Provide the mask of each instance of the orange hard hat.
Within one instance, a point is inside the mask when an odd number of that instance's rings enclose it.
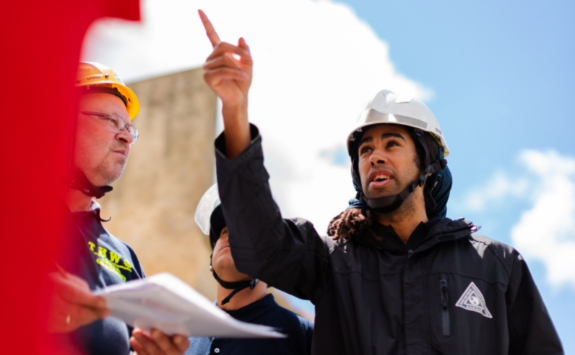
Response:
[[[139,111],[140,107],[139,100],[133,91],[127,87],[120,77],[111,69],[101,64],[93,62],[80,62],[75,84],[76,87],[85,87],[89,90],[92,86],[100,88],[106,88],[114,90],[122,97],[128,112],[131,119],[135,118]]]

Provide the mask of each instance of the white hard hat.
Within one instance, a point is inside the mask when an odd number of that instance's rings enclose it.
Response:
[[[423,131],[429,132],[440,144],[442,148],[444,157],[449,156],[449,150],[438,121],[432,111],[422,102],[416,98],[404,97],[388,90],[382,90],[376,94],[374,98],[369,102],[367,106],[358,119],[355,128],[349,135],[347,141],[347,147],[351,156],[350,143],[355,141],[356,137],[356,133],[362,133],[365,127],[380,124],[397,124],[417,128]]]
[[[221,203],[218,190],[218,185],[214,184],[205,192],[200,201],[197,207],[195,215],[195,220],[198,225],[204,234],[210,236],[210,222],[211,216],[213,212]]]

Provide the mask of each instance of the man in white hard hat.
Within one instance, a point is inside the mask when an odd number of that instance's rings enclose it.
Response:
[[[47,327],[55,346],[66,346],[67,351],[86,354],[110,354],[127,355],[134,349],[139,354],[183,354],[189,343],[185,336],[168,337],[155,329],[150,335],[138,329],[134,330],[118,319],[107,317],[110,313],[103,298],[95,296],[92,292],[107,286],[145,277],[144,272],[134,251],[131,247],[108,232],[102,223],[108,221],[100,217],[100,206],[93,198],[99,198],[113,189],[109,185],[120,177],[127,163],[132,146],[138,138],[138,132],[131,122],[139,110],[139,102],[136,96],[111,69],[97,63],[81,62],[79,68],[76,83],[78,99],[78,115],[75,121],[75,137],[71,140],[69,162],[62,190],[61,214],[67,217],[64,223],[65,247],[62,254],[56,257],[55,271],[48,276],[53,290],[48,309]]]
[[[273,295],[267,293],[267,284],[238,271],[231,255],[228,239],[228,233],[225,220],[222,213],[217,185],[214,185],[206,191],[199,203],[196,212],[195,219],[201,229],[209,238],[212,251],[210,270],[218,283],[217,288],[217,306],[238,320],[246,322],[270,326],[287,335],[287,338],[275,339],[236,339],[197,337],[189,337],[190,345],[185,355],[231,354],[229,355],[290,354],[296,355],[310,354],[313,331],[313,323],[306,319],[278,305],[275,301]]]
[[[440,127],[432,112],[419,100],[402,98],[387,90],[379,92],[368,105],[357,126],[348,136],[347,144],[352,163],[352,176],[358,193],[349,208],[331,221],[328,232],[331,237],[320,237],[311,223],[303,219],[283,219],[272,197],[265,168],[259,132],[248,120],[247,105],[253,65],[249,49],[244,39],[240,39],[237,45],[221,42],[208,19],[200,12],[208,36],[215,48],[204,65],[204,79],[222,101],[224,132],[216,141],[217,176],[223,214],[228,222],[229,241],[235,264],[238,270],[298,297],[311,300],[317,306],[312,354],[563,354],[562,345],[522,256],[511,247],[473,233],[479,228],[466,221],[433,216],[435,202],[432,198],[438,175],[445,167],[449,151]]]

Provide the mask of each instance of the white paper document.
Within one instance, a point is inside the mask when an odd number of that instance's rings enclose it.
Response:
[[[94,293],[105,298],[108,306],[112,311],[112,316],[119,319],[132,326],[138,327],[146,331],[156,328],[168,335],[180,334],[187,336],[233,338],[282,338],[287,336],[278,332],[272,327],[248,323],[236,320],[187,284],[169,273],[161,273],[142,280],[137,280],[110,286]]]

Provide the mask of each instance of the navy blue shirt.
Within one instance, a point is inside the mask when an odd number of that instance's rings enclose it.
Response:
[[[285,339],[230,339],[199,337],[190,337],[190,346],[184,355],[203,355],[212,354],[216,355],[233,354],[263,354],[267,355],[274,354],[310,354],[314,323],[280,306],[276,303],[272,294],[269,294],[263,298],[238,310],[227,311],[231,316],[241,321],[258,324],[266,325],[277,328],[281,332],[289,336]]]
[[[64,228],[66,245],[63,255],[59,256],[58,263],[67,271],[83,279],[88,283],[91,290],[103,289],[107,286],[146,277],[135,253],[131,247],[108,232],[100,222],[107,221],[100,218],[100,205],[92,200],[91,211],[67,213],[67,217]],[[69,337],[69,341],[86,354],[126,355],[130,353],[129,338],[132,330],[123,322],[112,317],[108,317],[103,320],[99,320],[93,323],[79,328],[75,331],[61,336]]]

